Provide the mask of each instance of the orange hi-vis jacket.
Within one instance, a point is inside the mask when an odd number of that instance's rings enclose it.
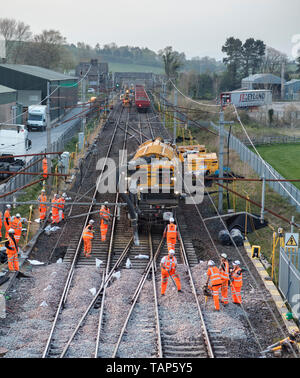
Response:
[[[0,237],[2,237],[2,230],[1,232],[2,228],[2,213],[0,210]]]
[[[167,239],[176,239],[177,235],[177,226],[175,224],[171,223],[172,224],[168,224],[167,227],[166,233]]]
[[[169,255],[163,258],[161,262],[163,268],[169,271],[175,271],[177,264],[177,260],[175,256],[170,257]]]
[[[241,288],[243,283],[242,278],[242,272],[241,268],[238,268],[231,273],[232,283],[233,286],[239,288],[240,286]]]
[[[222,283],[222,282],[219,270],[216,266],[213,266],[208,268],[207,276],[209,276],[209,285],[212,286],[221,285]]]
[[[22,224],[20,220],[16,217],[15,217],[13,221],[11,223],[11,228],[15,230],[15,238],[16,238],[21,235],[22,231]]]
[[[18,271],[19,269],[18,257],[17,252],[18,254],[18,248],[17,243],[15,239],[9,235],[8,236],[8,241],[5,243],[7,256],[8,258],[8,267],[10,271],[14,271],[14,270]]]
[[[47,177],[48,169],[48,165],[46,156],[42,161],[42,167],[44,175],[42,176],[45,178]]]
[[[225,281],[229,281],[229,265],[228,261],[225,261],[224,263],[223,261],[219,269],[220,275],[222,280]]]
[[[6,228],[9,228],[11,223],[11,218],[9,210],[7,209],[4,214],[4,224]]]
[[[100,217],[105,220],[108,221],[110,216],[110,211],[107,207],[107,209],[103,206],[105,205],[101,206],[100,213]]]
[[[86,226],[86,227],[83,232],[83,239],[90,240],[92,240],[94,237],[92,230],[91,231],[90,226]]]
[[[45,194],[41,194],[38,198],[38,200],[40,203],[40,207],[43,208],[45,207],[46,208],[48,207],[42,202],[47,202],[47,196]]]

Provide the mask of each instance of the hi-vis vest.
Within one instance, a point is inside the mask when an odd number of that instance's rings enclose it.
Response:
[[[167,225],[167,238],[176,238],[177,234],[177,227],[176,225],[171,223]]]
[[[11,222],[11,218],[9,210],[6,210],[4,214],[4,223],[6,227],[8,226],[7,223],[6,219],[7,221],[8,219],[9,226]]]
[[[175,270],[177,264],[177,260],[175,256],[171,257],[169,256],[165,256],[162,260],[161,262],[163,267],[168,270]]]
[[[219,270],[216,266],[213,266],[208,268],[208,275],[210,279],[210,285],[212,286],[216,285],[220,285],[222,283]]]
[[[8,235],[9,248],[7,248],[7,254],[12,255],[18,254],[17,253],[17,248],[18,248],[15,243],[13,239],[9,236]]]
[[[233,282],[232,282],[235,287],[241,287],[243,282],[242,281],[242,271],[239,267],[237,270],[232,272],[231,277]]]
[[[222,262],[220,269],[219,268],[220,275],[223,281],[224,280],[229,280],[229,265],[228,261],[224,261],[226,262]],[[224,270],[223,268],[224,265]]]
[[[11,224],[11,228],[15,230],[15,235],[21,234],[22,230],[22,225],[21,221],[17,218],[15,217]]]
[[[105,209],[105,208],[103,205],[100,210],[100,216],[104,218],[105,219],[109,219],[110,212],[109,209]]]
[[[46,195],[42,194],[38,197],[38,200],[40,203],[41,208],[42,207],[46,207],[46,205],[40,202],[46,202],[47,202],[47,198]]]
[[[93,239],[94,236],[92,231],[88,228],[90,227],[88,226],[84,229],[83,234],[83,239],[91,239],[89,240]]]

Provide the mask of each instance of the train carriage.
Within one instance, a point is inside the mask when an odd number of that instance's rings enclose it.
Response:
[[[145,89],[143,85],[139,85],[137,84],[135,88],[135,104],[138,112],[147,112],[150,107],[150,100]]]

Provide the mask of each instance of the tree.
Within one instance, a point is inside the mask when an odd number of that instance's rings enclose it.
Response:
[[[239,87],[241,77],[240,73],[242,65],[243,59],[242,52],[243,54],[242,42],[238,39],[233,38],[235,37],[229,37],[226,41],[222,48],[222,52],[226,53],[227,57],[223,58],[223,61],[227,67],[228,74],[227,79],[231,80],[230,89],[235,89]]]
[[[177,78],[179,69],[183,66],[185,57],[184,58],[184,54],[180,54],[176,51],[173,51],[173,50],[171,46],[167,46],[162,50],[159,51],[159,55],[162,57],[164,65],[165,72],[168,79],[171,78]]]
[[[296,73],[299,73],[300,75],[300,55],[296,60],[297,68]]]
[[[59,31],[53,30],[44,30],[41,34],[35,35],[32,43],[28,44],[26,51],[25,58],[26,64],[41,66],[41,67],[53,69],[59,66],[64,47],[62,45],[66,43],[66,39],[61,35]]]
[[[1,18],[0,21],[0,33],[3,37],[5,42],[7,59],[8,61],[10,60],[14,63],[16,63],[21,50],[23,46],[22,42],[30,39],[31,35],[30,26],[21,21],[16,21],[15,19]]]
[[[266,52],[262,60],[261,65],[261,71],[264,73],[269,73],[276,74],[280,75],[281,71],[281,68],[283,63],[287,63],[287,55],[273,48],[268,46],[266,49]]]
[[[246,77],[257,72],[262,61],[265,51],[266,46],[263,41],[259,40],[255,40],[254,38],[248,38],[245,42],[242,47],[243,65],[243,76]]]

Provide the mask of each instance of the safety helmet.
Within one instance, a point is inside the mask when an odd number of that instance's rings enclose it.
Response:
[[[5,206],[9,209],[12,207],[10,206],[12,205],[8,204]]]
[[[221,257],[222,257],[226,259],[227,258],[227,254],[223,253],[222,252]]]
[[[233,265],[240,265],[240,261],[238,260],[237,260],[233,262]]]
[[[8,230],[8,233],[12,234],[10,233],[15,233],[15,230],[11,228]]]
[[[94,220],[91,219],[89,222],[90,225],[93,225],[94,224]]]
[[[215,265],[215,262],[213,260],[209,260],[208,263],[209,266],[211,266]]]
[[[67,196],[66,193],[63,193],[62,196],[65,197]]]
[[[175,254],[175,251],[172,249],[171,249],[167,252],[170,254]]]
[[[17,218],[20,218],[21,216],[18,212],[16,215]]]
[[[172,222],[170,223],[174,222],[174,218],[171,217],[169,220],[169,222]]]
[[[105,201],[104,204],[107,205],[108,205],[108,201]]]
[[[41,192],[45,192],[45,189],[42,189]]]

